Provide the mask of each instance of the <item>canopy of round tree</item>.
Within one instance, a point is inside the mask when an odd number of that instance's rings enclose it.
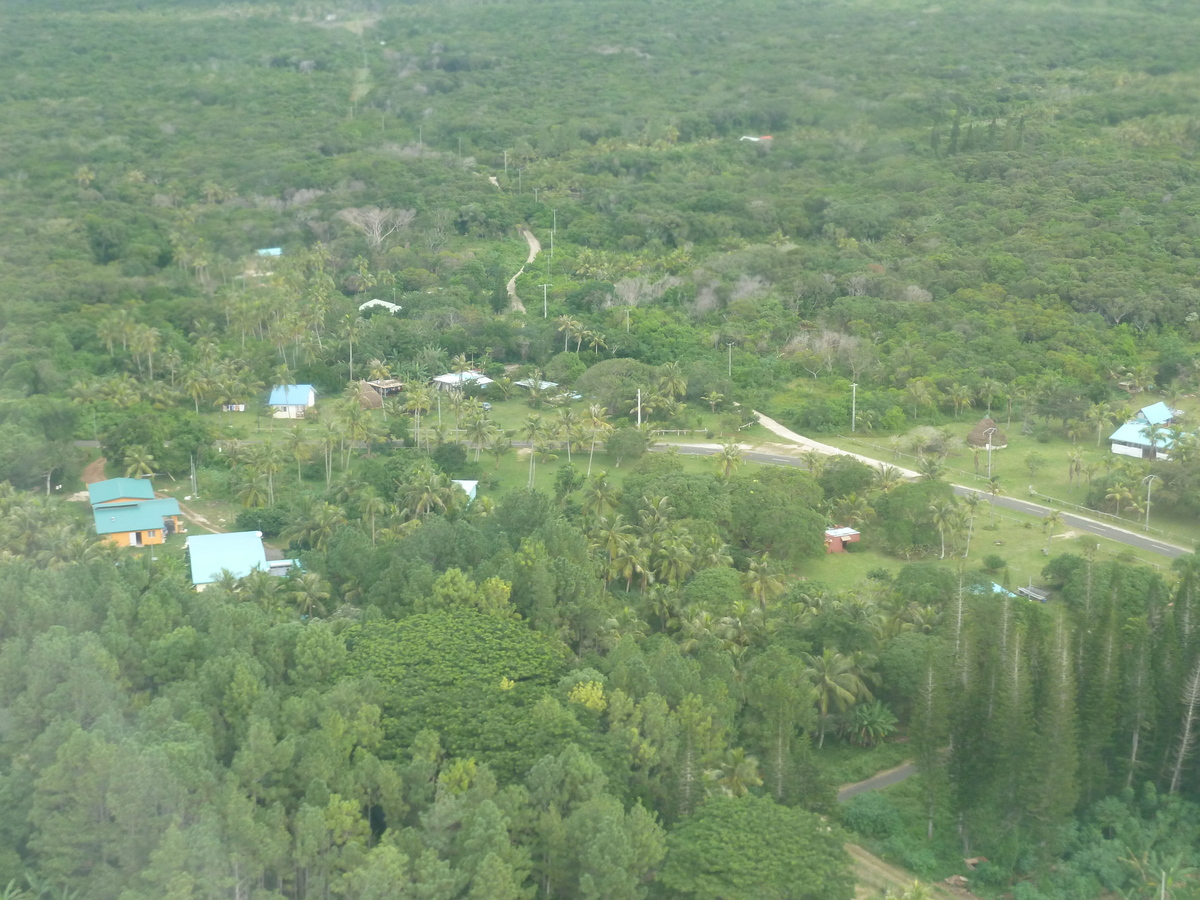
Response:
[[[702,900],[847,900],[854,895],[854,880],[841,833],[819,817],[802,809],[783,807],[769,799],[747,795],[737,799],[720,798],[709,800],[688,818],[679,823],[668,836],[668,858],[658,880],[677,896]]]

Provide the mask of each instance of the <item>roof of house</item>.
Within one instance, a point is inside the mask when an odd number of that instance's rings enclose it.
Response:
[[[990,418],[984,416],[967,436],[966,441],[972,447],[986,448],[989,444],[994,449],[1002,448],[1007,446],[1007,439],[1003,432],[999,429],[996,422]]]
[[[468,496],[469,500],[473,500],[477,497],[478,480],[471,480],[453,479],[451,482],[461,488]]]
[[[361,304],[358,308],[362,311],[372,308],[383,308],[388,310],[393,314],[402,310],[402,306],[398,304],[380,299],[372,299]]]
[[[840,527],[825,529],[825,535],[829,537],[838,538],[848,537],[860,534],[856,529],[849,527]]]
[[[89,501],[94,505],[123,498],[154,499],[154,490],[151,481],[138,478],[115,478],[88,484]]]
[[[118,502],[96,505],[93,510],[95,528],[98,535],[155,530],[163,528],[165,516],[178,516],[180,512],[178,500],[169,498],[128,502]]]
[[[378,409],[383,407],[383,397],[381,391],[369,382],[361,381],[359,388],[359,398],[360,406],[364,409]]]
[[[269,397],[268,405],[277,406],[308,405],[315,394],[315,390],[311,384],[299,384],[295,385],[274,386]]]
[[[282,255],[282,248],[274,247],[276,248],[265,248],[257,250],[257,255],[265,257],[278,257]]]
[[[1143,419],[1146,424],[1157,425],[1162,425],[1171,421],[1177,413],[1165,403],[1159,400],[1159,402],[1143,408],[1138,413],[1139,418]]]
[[[449,373],[437,376],[432,379],[436,383],[449,385],[461,385],[467,383],[473,383],[483,386],[494,382],[492,379],[475,370],[464,371],[466,372],[454,373]]]
[[[1141,422],[1126,422],[1110,435],[1109,442],[1118,442],[1146,447],[1151,447],[1151,440],[1147,432],[1151,426]],[[1154,442],[1156,449],[1169,449],[1174,441],[1166,431],[1160,431]]]
[[[558,384],[550,381],[540,381],[538,384],[538,390],[547,390],[558,386]],[[532,388],[534,384],[533,379],[525,379],[523,380],[515,381],[514,385],[519,387]]]
[[[256,569],[263,571],[269,570],[261,538],[261,531],[193,535],[188,538],[186,546],[189,552],[190,569],[193,584],[208,584],[216,581],[220,578],[222,571],[227,570],[238,578],[244,577]]]

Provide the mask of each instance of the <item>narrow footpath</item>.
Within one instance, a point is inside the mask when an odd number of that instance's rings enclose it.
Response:
[[[541,251],[541,246],[539,241],[531,231],[521,227],[520,232],[528,244],[529,252],[526,262],[512,277],[507,284],[507,291],[510,302],[510,310],[514,312],[526,313],[527,309],[516,293],[516,281],[524,272],[526,267],[533,263]]]

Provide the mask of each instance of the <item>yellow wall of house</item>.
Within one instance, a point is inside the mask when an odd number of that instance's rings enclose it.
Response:
[[[141,532],[141,546],[159,545],[165,543],[164,531],[160,529]],[[119,547],[125,547],[136,546],[130,542],[130,532],[119,532],[102,536],[105,541]]]

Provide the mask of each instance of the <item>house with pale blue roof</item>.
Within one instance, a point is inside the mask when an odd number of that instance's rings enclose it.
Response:
[[[1167,427],[1175,424],[1181,413],[1161,401],[1138,411],[1134,418],[1120,426],[1109,438],[1111,453],[1149,460],[1167,459],[1175,439]]]
[[[1135,416],[1134,420],[1147,425],[1165,426],[1173,422],[1180,412],[1171,408],[1165,403],[1161,401],[1150,406],[1142,408]]]
[[[294,559],[268,560],[260,531],[204,534],[190,536],[186,544],[192,581],[197,591],[202,591],[209,585],[220,580],[225,572],[236,578],[243,578],[255,571],[262,571],[274,576],[286,576],[291,568],[299,565],[299,561]]]
[[[310,384],[300,384],[296,385],[282,385],[273,387],[267,404],[273,408],[273,417],[278,418],[303,418],[307,409],[315,405],[315,388]]]

